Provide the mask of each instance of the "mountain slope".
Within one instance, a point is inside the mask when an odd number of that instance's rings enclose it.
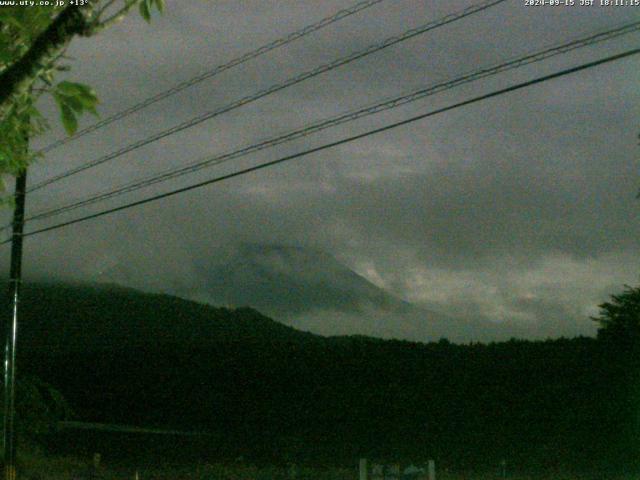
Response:
[[[466,319],[454,317],[404,301],[369,281],[327,253],[306,247],[257,244],[213,246],[205,255],[199,254],[177,265],[163,265],[164,271],[157,266],[162,259],[151,260],[141,258],[115,262],[111,267],[100,270],[98,280],[150,291],[159,291],[210,305],[231,307],[248,306],[299,330],[307,331],[326,336],[357,334],[382,338],[392,338],[423,342],[436,341],[443,337],[456,342],[503,340],[513,337],[528,337],[528,331],[512,322],[499,324],[480,319]]]
[[[384,338],[394,338],[425,342],[437,340],[443,337],[460,342],[503,339],[527,334],[511,326],[507,328],[486,322],[468,321],[451,317],[406,302],[370,282],[324,252],[306,248],[277,245],[259,245],[253,244],[232,248],[215,263],[199,266],[195,271],[202,279],[199,298],[213,305],[248,305],[296,328],[324,335],[346,335],[359,334]]]
[[[250,308],[233,309],[218,308],[166,295],[145,293],[111,285],[40,284],[24,284],[21,306],[20,346],[24,349],[49,349],[53,351],[82,351],[118,348],[170,346],[196,348],[211,346],[222,341],[231,342],[259,341],[263,342],[282,341],[307,341],[313,338],[311,334],[300,332],[270,319]]]
[[[298,314],[318,309],[357,312],[367,307],[373,307],[388,310],[400,310],[410,308],[409,304],[394,297],[351,270],[326,253],[306,248],[275,245],[253,245],[240,246],[228,255],[226,261],[200,270],[206,284],[206,289],[212,301],[220,304],[249,305],[271,314]]]

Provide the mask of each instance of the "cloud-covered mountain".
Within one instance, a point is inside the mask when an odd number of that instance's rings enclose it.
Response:
[[[169,261],[154,254],[114,260],[110,263],[106,261],[94,281],[121,285],[151,292],[160,292],[216,306],[237,307],[249,306],[285,324],[297,329],[327,336],[357,334],[383,338],[393,338],[427,342],[444,338],[458,342],[506,340],[512,337],[527,338],[532,336],[531,325],[507,319],[490,318],[477,312],[454,308],[449,311],[446,305],[417,304],[409,302],[374,284],[331,255],[319,249],[275,243],[239,243],[212,246],[206,254],[185,251],[181,261]],[[460,305],[469,301],[464,290],[450,292]],[[441,288],[437,276],[432,280],[434,288]],[[173,278],[170,284],[162,283],[161,278]],[[536,336],[545,338],[544,332]]]
[[[275,245],[246,244],[226,252],[224,261],[201,270],[210,299],[216,303],[235,305],[249,305],[273,315],[296,315],[318,310],[334,310],[348,312],[361,312],[368,308],[390,311],[401,311],[411,309],[411,305],[384,291],[336,260],[329,254],[313,249]]]
[[[211,264],[199,266],[196,271],[201,280],[199,299],[215,305],[232,306],[249,306],[297,328],[325,335],[362,334],[385,338],[397,338],[421,341],[432,341],[444,337],[456,341],[497,339],[523,335],[511,325],[501,327],[489,322],[465,321],[406,302],[370,282],[325,252],[307,248],[278,245],[245,244],[237,247],[230,247]]]

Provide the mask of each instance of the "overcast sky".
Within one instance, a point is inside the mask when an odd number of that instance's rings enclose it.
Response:
[[[407,300],[458,316],[524,322],[538,336],[595,332],[588,316],[597,313],[597,305],[627,284],[637,285],[640,254],[640,202],[634,198],[639,188],[640,58],[636,56],[501,96],[287,163],[134,209],[29,238],[24,252],[27,277],[95,279],[101,271],[116,264],[143,269],[149,278],[148,289],[170,291],[187,280],[195,266],[215,256],[217,244],[245,242],[308,246],[326,251],[379,286]],[[38,191],[28,198],[28,211],[34,212],[203,157],[232,150],[343,112],[549,46],[640,18],[640,6],[526,6],[523,0],[509,1],[329,72]],[[180,1],[168,1],[166,14],[148,25],[136,14],[95,38],[75,40],[70,49],[72,71],[68,78],[92,85],[98,93],[104,117],[356,2],[345,0]],[[344,55],[472,4],[468,1],[386,0],[378,5],[198,85],[50,153],[29,171],[31,184]],[[30,226],[40,227],[290,154],[564,68],[637,47],[640,35],[635,33],[481,81],[164,184]],[[33,142],[40,147],[63,135],[51,104],[42,107],[54,117],[52,132]]]

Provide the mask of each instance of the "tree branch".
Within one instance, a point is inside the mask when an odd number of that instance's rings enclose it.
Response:
[[[65,8],[53,21],[46,30],[42,32],[23,56],[0,74],[0,114],[0,121],[4,120],[10,112],[12,104],[23,94],[27,92],[47,63],[62,52],[75,35],[88,36],[93,33],[91,29],[95,6],[93,2],[89,2],[84,6],[79,7],[71,5]]]

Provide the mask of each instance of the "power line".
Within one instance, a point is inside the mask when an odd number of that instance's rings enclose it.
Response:
[[[26,220],[39,220],[103,200],[127,193],[164,181],[243,156],[347,122],[369,115],[400,106],[472,81],[532,63],[579,48],[640,30],[640,21],[625,25],[540,51],[491,67],[470,73],[454,79],[370,106],[321,121],[298,130],[231,152],[209,158],[184,166],[170,169],[150,177],[126,184],[114,189],[84,198],[63,206],[36,213]]]
[[[243,175],[328,149],[405,125],[442,113],[504,94],[537,84],[631,56],[640,53],[640,47],[628,51],[540,77],[463,101],[372,130],[290,155],[265,163],[184,187],[126,204],[36,230],[23,234],[26,237],[54,230],[148,203]],[[4,240],[1,244],[6,244],[9,240]]]
[[[291,132],[234,151],[200,160],[184,166],[169,169],[157,174],[96,194],[75,201],[62,206],[35,213],[27,218],[27,221],[42,220],[62,213],[138,190],[146,187],[248,155],[252,153],[303,137],[348,122],[407,104],[461,85],[547,59],[580,48],[608,40],[640,30],[640,21],[627,24],[532,53],[489,67],[474,71],[452,79],[365,107],[320,121]]]
[[[410,29],[399,35],[390,37],[379,43],[373,44],[361,50],[322,65],[291,78],[281,83],[273,85],[215,110],[193,118],[168,129],[133,143],[109,154],[76,167],[42,181],[29,188],[28,192],[35,191],[53,183],[99,165],[154,142],[213,118],[304,81],[369,55],[437,28],[490,8],[507,0],[490,0],[470,6],[464,9],[418,27]]]
[[[60,138],[42,149],[37,153],[46,153],[119,120],[124,118],[162,100],[180,92],[207,79],[214,77],[230,69],[290,43],[348,17],[371,7],[386,0],[366,0],[341,10],[330,16],[326,17],[319,21],[255,49],[214,68],[182,82],[166,90],[156,94],[128,108],[110,116],[76,132],[73,136]]]

